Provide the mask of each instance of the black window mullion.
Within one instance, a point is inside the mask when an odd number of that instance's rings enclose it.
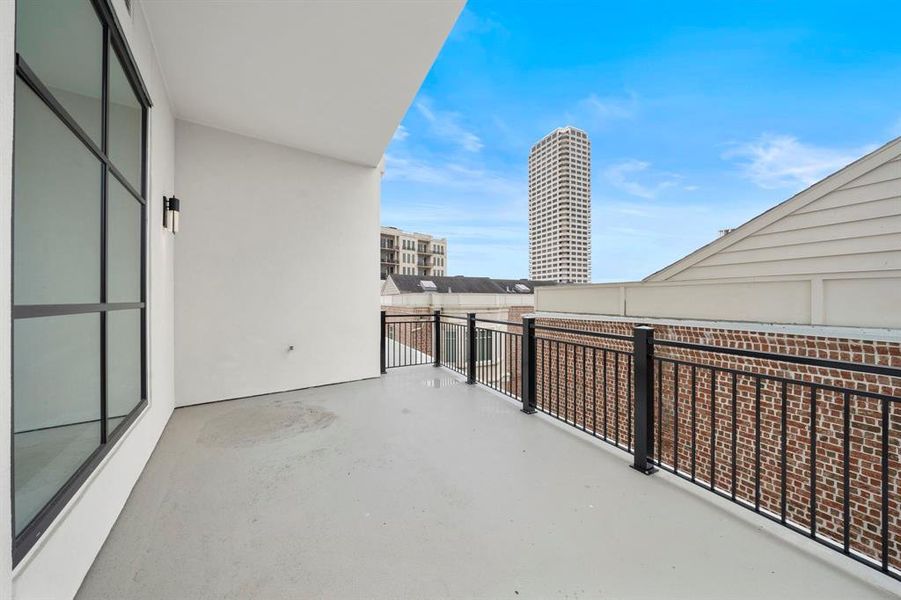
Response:
[[[146,204],[144,193],[138,191],[134,187],[116,167],[109,161],[107,165],[109,172],[129,193],[138,202],[142,204]]]
[[[148,274],[147,270],[148,228],[148,204],[145,200],[148,195],[149,176],[148,167],[148,152],[147,143],[149,124],[149,113],[147,105],[142,103],[141,159],[141,178],[140,182],[142,202],[141,208],[140,287],[140,300],[143,305],[140,313],[141,371],[140,375],[141,381],[140,387],[142,400],[146,400],[148,396],[148,363],[147,348],[148,344],[147,333],[147,282]]]
[[[103,176],[101,188],[101,203],[100,298],[101,304],[106,304],[108,299],[107,271],[108,267],[108,201],[109,179],[109,163],[105,162],[103,168]],[[99,314],[100,328],[100,416],[101,444],[106,444],[108,439],[107,422],[107,313],[104,311]],[[109,53],[110,38],[109,27],[104,21],[103,26],[102,86],[101,94],[102,100],[101,144],[104,155],[108,157],[109,147]]]

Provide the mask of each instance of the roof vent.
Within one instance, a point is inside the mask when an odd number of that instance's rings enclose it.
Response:
[[[437,291],[437,286],[433,281],[427,280],[421,280],[420,285],[423,290],[432,291]]]
[[[529,293],[531,292],[530,288],[526,285],[520,283],[516,283],[514,287],[515,287],[516,291],[522,293]]]

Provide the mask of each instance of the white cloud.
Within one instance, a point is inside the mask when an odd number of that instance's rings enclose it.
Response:
[[[823,147],[803,143],[793,136],[781,134],[765,134],[752,141],[740,144],[722,155],[724,159],[737,161],[743,175],[761,188],[767,189],[807,187],[845,166],[870,150],[872,148],[840,149]]]
[[[484,145],[478,135],[467,129],[460,124],[460,116],[457,112],[435,110],[427,98],[422,98],[413,105],[426,120],[433,134],[454,144],[470,152],[478,152]]]
[[[660,193],[679,184],[683,176],[673,173],[653,171],[649,162],[631,159],[607,167],[603,172],[604,178],[614,187],[631,195],[648,199],[656,198]]]
[[[612,120],[627,119],[632,117],[636,113],[638,104],[637,96],[631,93],[627,98],[619,97],[600,97],[595,94],[591,94],[579,102],[580,111],[585,113],[588,118],[593,119],[595,123],[599,122],[602,124]]]
[[[398,127],[392,137],[392,141],[402,141],[406,139],[409,135],[409,131],[405,127],[405,126],[401,124]]]
[[[442,162],[434,164],[425,160],[390,154],[386,154],[385,180],[394,181],[405,181],[443,186],[455,189],[463,189],[480,191],[485,194],[504,197],[526,197],[526,183],[489,170],[470,167],[454,162]]]

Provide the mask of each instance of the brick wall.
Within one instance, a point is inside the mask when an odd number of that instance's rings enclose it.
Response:
[[[658,346],[656,371],[655,410],[660,427],[654,455],[687,476],[727,494],[782,518],[783,379],[901,397],[901,381],[887,377]],[[537,375],[539,408],[627,448],[632,447],[632,405],[631,343],[538,330]],[[817,535],[843,543],[844,435],[844,393],[817,387],[814,420],[810,386],[785,383],[785,519],[806,530],[814,523]],[[881,557],[882,405],[880,400],[849,393],[850,424],[849,463],[850,512],[849,549],[878,561]],[[655,338],[800,356],[901,367],[901,344],[808,336],[669,325],[655,327]],[[892,567],[901,569],[901,523],[899,505],[901,478],[901,405],[892,401],[889,410],[889,499],[890,529],[889,559]],[[536,324],[631,336],[634,323],[539,319]],[[758,428],[757,380],[752,374],[767,376],[760,381]],[[749,374],[735,374],[733,431],[733,374],[726,368]],[[760,436],[758,493],[757,430]],[[679,365],[678,372],[672,360],[704,366]],[[815,503],[816,519],[812,520],[811,497]],[[811,444],[811,422],[817,441]],[[812,463],[816,481],[811,487]]]

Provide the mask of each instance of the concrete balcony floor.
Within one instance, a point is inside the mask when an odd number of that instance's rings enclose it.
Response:
[[[555,424],[541,415],[522,415],[515,404],[442,369],[426,366],[393,370],[382,378],[177,410],[79,593],[79,599],[327,598],[894,598],[895,581],[667,475],[644,476],[627,467],[630,456]]]

